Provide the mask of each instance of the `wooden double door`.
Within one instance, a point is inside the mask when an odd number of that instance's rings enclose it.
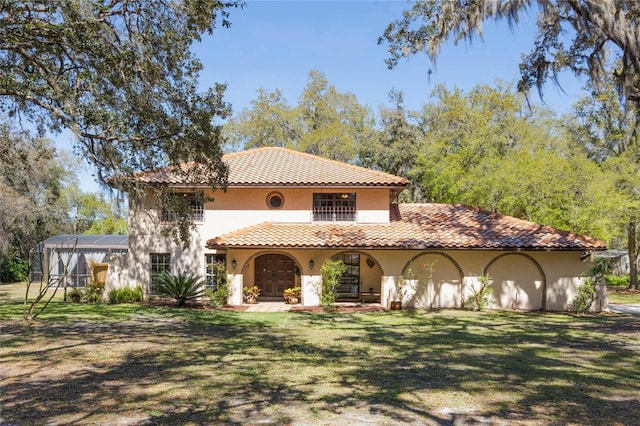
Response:
[[[295,262],[289,257],[283,254],[265,254],[256,258],[255,263],[255,283],[261,290],[260,297],[282,297],[284,290],[295,286],[296,273],[295,275],[296,267]]]

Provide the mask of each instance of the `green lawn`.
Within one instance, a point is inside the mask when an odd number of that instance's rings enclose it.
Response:
[[[631,290],[626,287],[628,286],[608,286],[607,288],[609,303],[622,304],[640,304],[640,290]]]
[[[361,314],[255,313],[125,305],[82,305],[56,301],[38,322],[22,323],[20,301],[5,299],[0,288],[0,424],[227,424],[252,423],[297,424],[526,424],[635,424],[640,417],[640,319],[622,315],[584,316],[533,313],[442,311],[438,312],[404,311]]]

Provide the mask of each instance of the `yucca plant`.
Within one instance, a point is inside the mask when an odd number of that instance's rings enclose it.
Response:
[[[175,299],[177,307],[183,306],[188,300],[198,299],[204,295],[204,283],[203,278],[192,273],[186,274],[183,273],[174,275],[163,272],[158,278],[158,291],[160,295],[166,296]]]

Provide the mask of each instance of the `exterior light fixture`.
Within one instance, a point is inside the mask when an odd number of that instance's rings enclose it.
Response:
[[[235,270],[237,266],[237,262],[236,262],[235,258],[231,261],[231,265],[234,270]]]
[[[310,259],[309,264],[310,269],[313,269],[315,264],[314,260],[312,259]]]

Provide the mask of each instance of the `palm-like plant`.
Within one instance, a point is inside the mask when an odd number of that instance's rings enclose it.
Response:
[[[158,291],[160,295],[166,296],[175,299],[177,307],[183,306],[187,301],[199,298],[204,295],[204,283],[203,278],[192,273],[187,274],[183,273],[175,275],[164,272],[158,277]]]

